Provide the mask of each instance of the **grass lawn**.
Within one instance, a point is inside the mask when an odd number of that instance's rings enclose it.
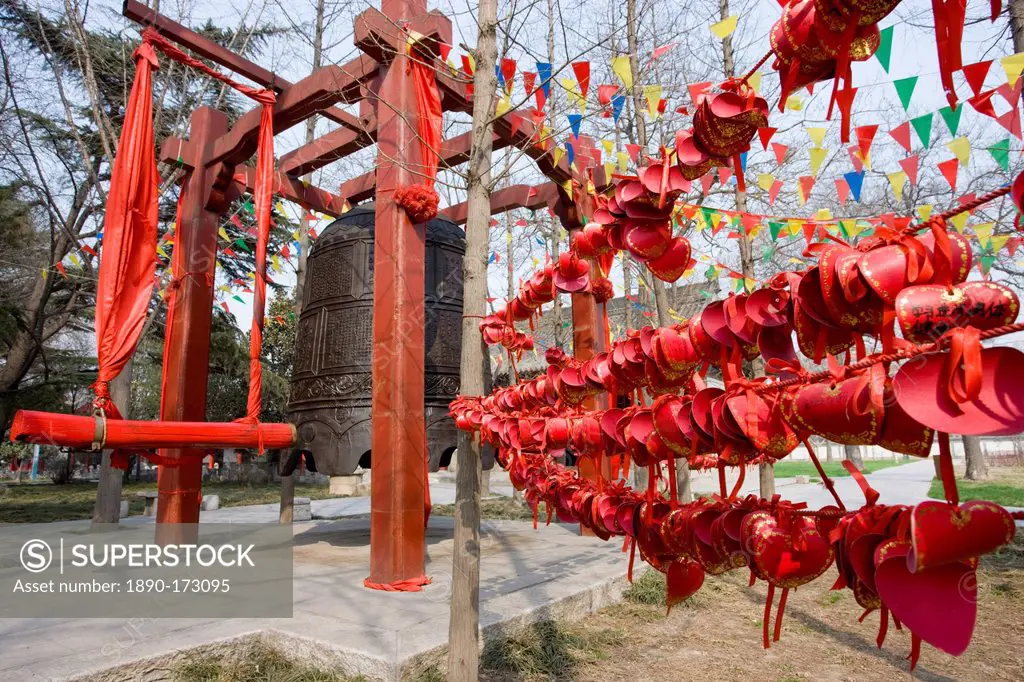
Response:
[[[1024,507],[1024,469],[1016,468],[989,468],[990,479],[982,481],[971,481],[958,478],[957,483],[960,499],[965,501],[970,500],[981,500],[990,501],[1004,506],[1017,507]],[[934,478],[929,490],[929,497],[937,499],[945,499],[942,483],[939,478]]]
[[[817,478],[819,473],[811,461],[793,461],[783,460],[774,465],[775,476],[779,478],[793,477],[799,475],[805,475]],[[896,460],[889,459],[881,460],[864,460],[863,473],[871,473],[878,470],[908,463],[901,458]],[[835,461],[831,462],[821,461],[822,466],[826,474],[833,478],[849,476],[849,472],[843,466],[841,461]]]
[[[507,497],[491,499],[485,499],[481,501],[481,518],[486,519],[517,520],[532,521],[534,517],[533,512],[526,504]],[[432,506],[431,515],[442,516],[454,516],[455,504],[439,504]],[[545,523],[547,518],[546,505],[542,502],[538,511],[538,523]]]
[[[56,521],[86,519],[91,518],[98,484],[90,482],[79,482],[63,485],[40,483],[14,483],[0,484],[0,523],[44,523]],[[280,497],[279,483],[246,485],[242,484],[210,481],[203,484],[203,493],[220,495],[221,507],[228,507],[279,502]],[[158,488],[155,482],[130,482],[122,488],[122,499],[129,501],[129,516],[143,513],[144,501],[134,494],[143,491],[154,491]],[[296,496],[320,499],[331,497],[327,486],[296,485]]]

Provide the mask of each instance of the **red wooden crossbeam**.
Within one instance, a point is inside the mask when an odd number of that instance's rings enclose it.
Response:
[[[11,439],[15,441],[90,450],[97,443],[103,448],[152,449],[179,448],[201,449],[256,448],[276,449],[291,447],[297,438],[295,428],[292,424],[230,422],[226,423],[116,420],[99,417],[21,410],[16,413],[11,428]]]

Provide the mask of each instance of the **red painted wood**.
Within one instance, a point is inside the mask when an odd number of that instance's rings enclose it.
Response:
[[[187,455],[206,455],[199,449],[254,448],[278,449],[292,446],[295,441],[295,427],[290,424],[270,424],[150,421],[141,421],[109,419],[97,426],[97,417],[23,410],[16,412],[11,428],[11,439],[16,441],[83,449],[89,449],[99,433],[106,448],[138,448],[151,449],[164,448],[189,449],[182,451]]]
[[[160,415],[161,421],[196,422],[205,420],[209,355],[219,219],[219,213],[207,208],[215,171],[199,162],[186,178],[179,223],[176,227],[172,266],[172,275],[177,285],[168,299],[168,326],[164,352],[164,376]],[[165,457],[190,459],[177,468],[160,467],[158,474],[157,540],[166,543],[189,540],[173,524],[196,524],[199,518],[202,473],[201,450],[193,448],[169,448],[158,453]],[[208,107],[196,109],[191,121],[190,139],[202,160],[212,153],[215,141],[228,131],[227,115]]]

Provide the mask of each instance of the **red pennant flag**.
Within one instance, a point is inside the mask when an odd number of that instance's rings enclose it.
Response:
[[[809,246],[815,241],[817,230],[817,225],[814,223],[808,222],[804,223],[802,227],[806,242]]]
[[[968,99],[968,103],[980,113],[993,118],[997,118],[996,114],[991,101],[992,96],[997,91],[993,90],[989,90]]]
[[[903,147],[908,154],[912,152],[911,143],[911,125],[909,121],[906,121],[899,126],[890,131],[889,130],[889,135]]]
[[[507,118],[510,125],[511,136],[515,137],[523,121],[522,115],[511,111]]]
[[[62,262],[58,262],[54,265],[64,279],[67,279],[66,269]]]
[[[230,222],[236,227],[240,229],[245,229],[240,219],[237,214],[230,215]]]
[[[850,146],[848,149],[848,154],[855,169],[859,174],[863,169],[863,162],[859,154],[859,146]]]
[[[835,183],[838,198],[841,205],[844,205],[849,195],[850,189],[848,184],[844,178],[836,178]]]
[[[572,67],[577,81],[580,87],[580,91],[584,99],[587,95],[589,90],[590,76],[590,61],[581,61],[572,63]]]
[[[732,169],[725,167],[718,167],[718,175],[720,184],[724,185],[732,175]]]
[[[1024,240],[1020,237],[1011,237],[1007,242],[1006,246],[1009,256],[1013,257],[1017,249]]]
[[[618,85],[603,84],[605,85],[598,85],[597,91],[598,95],[598,101],[602,106],[606,106],[610,105],[613,96],[619,89]]]
[[[290,251],[289,247],[286,242],[282,247],[280,251],[280,255],[284,257],[286,260],[290,260]]]
[[[687,87],[692,101],[695,107],[699,104],[699,98],[710,88],[711,84],[710,82],[704,82],[700,83],[689,84]]]
[[[899,163],[912,185],[916,185],[919,165],[919,156],[915,154],[900,160]]]
[[[773,150],[776,156],[777,162],[781,166],[784,162],[785,156],[789,146],[778,143],[772,143]]]
[[[1022,139],[1020,113],[1018,109],[1014,108],[995,119],[1009,132],[1019,139]]]
[[[82,245],[81,250],[94,257],[98,256],[97,252],[89,245]]]
[[[956,190],[956,185],[959,161],[955,158],[937,164],[938,167],[942,174],[948,182],[955,193]]]
[[[229,307],[228,307],[227,303],[222,301],[220,305],[225,312],[226,313],[230,313]]]
[[[700,182],[702,187],[703,194],[707,195],[714,180],[713,176],[709,172],[700,178]]]
[[[658,114],[664,114],[667,108],[667,99],[663,98],[659,100],[657,108]]]
[[[472,76],[474,72],[471,62],[468,55],[461,55],[461,59],[463,70],[467,75]]]
[[[858,126],[854,131],[856,134],[862,157],[867,158],[869,154],[873,139],[878,129],[878,125]]]
[[[810,194],[815,182],[815,178],[812,176],[801,176],[798,181],[804,197],[805,201],[809,198]]]
[[[314,228],[310,228],[307,233],[310,238],[314,240],[318,238],[318,234],[316,230]]]
[[[772,185],[769,191],[769,205],[773,205],[778,195],[782,188],[784,183],[780,180],[776,180]]]
[[[629,156],[635,165],[638,163],[638,156],[641,149],[640,145],[634,144],[625,144]]]
[[[777,130],[776,128],[770,127],[760,127],[758,130],[758,134],[764,150],[766,151],[770,140]]]
[[[446,62],[450,53],[452,46],[446,43],[439,41],[438,46],[439,54],[441,61]]]
[[[516,60],[508,58],[503,58],[501,61],[501,70],[504,81],[505,90],[510,92],[513,88],[516,70]]]
[[[982,91],[987,74],[992,64],[992,59],[980,62],[963,66],[962,70],[965,78],[975,96],[978,96]]]
[[[657,59],[666,53],[677,45],[677,43],[670,43],[662,46],[656,47],[652,54],[652,61]]]
[[[546,96],[544,92],[543,88],[536,88],[533,93],[535,97],[537,105],[536,109],[538,112],[542,112],[545,106],[546,102]],[[543,120],[543,116],[541,116],[541,120]],[[541,128],[538,126],[538,130]]]
[[[995,89],[998,94],[1000,94],[1011,108],[1016,108],[1021,99],[1022,88],[1024,88],[1024,80],[1018,78],[1014,87],[1010,87],[1009,83],[1004,83]]]
[[[741,218],[741,223],[744,228],[744,233],[750,234],[753,229],[759,225],[761,221],[759,216],[748,214],[744,214]]]
[[[524,87],[527,96],[530,96],[533,92],[537,75],[537,72],[523,72],[522,75],[523,75]]]

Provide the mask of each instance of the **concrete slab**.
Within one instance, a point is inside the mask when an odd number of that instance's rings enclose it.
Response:
[[[441,652],[447,643],[453,519],[434,516],[427,531],[427,572],[434,582],[419,593],[384,593],[363,588],[369,557],[369,521],[365,518],[295,524],[295,605],[293,619],[84,619],[78,620],[10,619],[0,622],[0,680],[167,680],[172,663],[200,651],[234,646],[247,639],[264,638],[288,655],[304,656],[345,671],[385,680],[398,680],[403,670]],[[535,531],[529,522],[495,521],[483,523],[481,570],[481,625],[484,632],[545,617],[577,618],[618,600],[624,587],[628,556],[621,552],[621,544],[577,535],[574,527],[553,524]]]

